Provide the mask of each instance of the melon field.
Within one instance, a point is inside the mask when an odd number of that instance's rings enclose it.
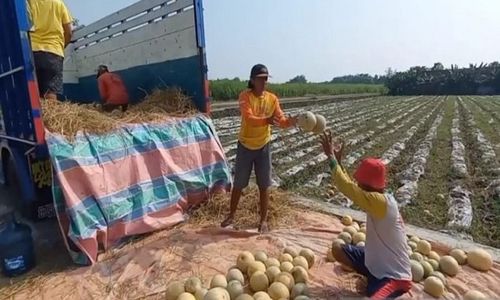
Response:
[[[413,96],[395,97],[383,96],[372,98],[342,101],[320,101],[309,100],[296,107],[284,109],[286,113],[293,115],[306,111],[310,111],[324,115],[328,122],[328,127],[345,141],[344,166],[352,173],[363,157],[373,156],[382,158],[388,167],[389,190],[396,195],[405,222],[431,229],[450,232],[495,247],[500,247],[500,97],[464,96]],[[321,151],[318,136],[295,129],[283,130],[275,128],[272,135],[273,163],[273,176],[277,184],[285,189],[317,200],[357,208],[332,186],[326,157]],[[240,118],[234,111],[229,115],[217,117],[214,122],[227,157],[232,166],[235,158]]]

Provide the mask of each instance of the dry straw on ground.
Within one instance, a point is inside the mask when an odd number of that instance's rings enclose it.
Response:
[[[199,225],[219,225],[224,219],[229,211],[230,194],[216,194],[201,206],[192,212],[190,222]],[[271,228],[287,227],[293,223],[297,213],[297,209],[292,207],[290,201],[289,194],[278,189],[273,189],[271,193],[268,214],[268,221]],[[257,186],[252,186],[244,190],[243,194],[240,200],[234,223],[234,227],[243,229],[252,228],[256,228],[260,218],[259,211],[259,192]]]
[[[116,111],[109,113],[103,112],[97,105],[89,104],[78,104],[66,101],[42,100],[43,120],[44,124],[48,131],[63,135],[69,139],[73,139],[79,131],[91,134],[104,134],[126,124],[149,123],[156,123],[165,121],[173,117],[184,117],[193,115],[197,112],[190,98],[184,95],[177,89],[167,89],[163,90],[157,89],[151,94],[146,96],[143,101],[136,105],[131,105],[128,110],[124,113]]]

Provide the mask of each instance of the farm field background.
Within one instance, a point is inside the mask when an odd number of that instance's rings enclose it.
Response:
[[[285,112],[293,115],[307,110],[324,115],[327,119],[329,128],[346,141],[347,146],[344,157],[344,166],[352,173],[364,156],[375,156],[383,158],[389,169],[388,179],[390,191],[394,192],[399,203],[405,222],[430,229],[447,231],[496,247],[500,247],[500,97],[462,96],[382,96],[373,98],[315,103],[304,102],[302,107],[285,108]],[[334,190],[325,157],[320,148],[317,136],[294,128],[289,130],[274,129],[272,137],[273,161],[273,177],[281,187],[309,198],[355,208],[343,195]],[[230,163],[234,163],[240,119],[239,114],[216,118],[214,122]]]

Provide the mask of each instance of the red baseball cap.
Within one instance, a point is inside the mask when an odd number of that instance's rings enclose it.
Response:
[[[386,185],[386,167],[382,160],[375,158],[367,158],[362,161],[357,169],[354,174],[354,178],[355,178],[357,182],[369,187],[380,190],[385,189]]]

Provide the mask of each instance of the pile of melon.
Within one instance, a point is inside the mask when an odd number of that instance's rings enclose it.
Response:
[[[317,114],[316,115],[313,113],[308,111],[308,112],[303,113],[298,116],[298,126],[307,132],[312,132],[316,134],[320,134],[324,132],[326,128],[326,119],[324,116]]]
[[[462,265],[467,265],[477,270],[486,272],[492,268],[493,261],[491,255],[483,249],[475,249],[469,252],[466,252],[460,249],[454,249],[449,252],[448,255],[440,256],[437,252],[433,251],[430,243],[416,236],[413,236],[408,239],[408,252],[411,264],[412,280],[417,283],[424,281],[424,291],[436,298],[441,297],[445,292],[447,284],[447,276],[452,277],[456,276],[461,270]],[[487,299],[484,295],[477,291],[469,291],[465,296],[472,300]]]
[[[308,295],[308,285],[309,275],[308,271],[315,263],[315,255],[311,249],[298,250],[292,247],[287,247],[279,258],[268,257],[267,253],[260,251],[253,253],[246,251],[240,254],[237,259],[234,267],[230,268],[226,275],[218,274],[213,277],[208,288],[204,287],[201,280],[196,277],[189,278],[184,282],[172,282],[167,287],[166,300],[279,300],[283,299],[302,300],[310,299]]]
[[[341,221],[344,226],[343,230],[332,243],[332,247],[328,249],[326,261],[331,262],[335,261],[332,251],[333,246],[337,244],[345,245],[346,244],[350,244],[364,247],[366,238],[366,224],[360,224],[353,220],[352,216],[346,215],[341,218]]]

